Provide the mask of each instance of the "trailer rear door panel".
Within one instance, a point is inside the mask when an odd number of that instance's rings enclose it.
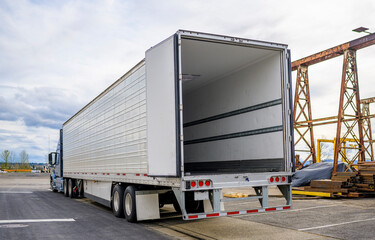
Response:
[[[176,141],[177,137],[176,100],[176,80],[175,57],[175,36],[173,36],[152,48],[146,52],[146,70],[147,92],[147,125],[148,129],[147,134],[148,166],[148,174],[151,176],[177,176],[177,156]]]

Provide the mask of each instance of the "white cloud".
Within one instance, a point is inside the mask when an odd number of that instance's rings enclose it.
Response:
[[[29,162],[46,162],[46,157],[48,152],[56,149],[58,136],[58,132],[54,129],[49,128],[45,127],[30,127],[25,125],[24,122],[19,120],[15,121],[6,121],[0,120],[0,148],[3,150],[7,149],[16,153],[16,158],[19,152],[26,150],[30,157]]]
[[[172,34],[178,29],[186,29],[263,40],[287,43],[291,49],[293,60],[303,57],[361,36],[350,31],[355,27],[366,26],[375,29],[373,18],[375,3],[369,0],[357,2],[351,1],[291,1],[216,1],[212,0],[204,1],[98,1],[45,1],[41,0],[29,1],[24,0],[16,1],[6,0],[0,2],[0,83],[1,87],[0,103],[5,103],[7,111],[3,110],[0,114],[8,116],[7,121],[17,121],[12,125],[1,125],[1,129],[10,131],[5,126],[22,126],[18,123],[23,119],[26,125],[17,130],[17,134],[35,134],[32,138],[36,140],[39,136],[35,126],[56,124],[68,115],[72,115],[78,109],[87,103],[143,58],[146,50]],[[342,64],[342,56],[338,58],[310,67],[310,76],[313,114],[313,118],[336,115]],[[361,97],[375,97],[374,75],[371,71],[375,47],[358,51],[358,61]],[[333,130],[325,130],[316,129],[316,137],[324,135],[334,138]],[[39,125],[30,123],[28,116],[33,116]],[[45,150],[44,141],[39,141],[35,144]],[[12,149],[12,143],[9,139],[8,146]],[[57,129],[50,130],[57,134]],[[46,118],[49,110],[51,116]],[[14,139],[14,146],[18,145]]]

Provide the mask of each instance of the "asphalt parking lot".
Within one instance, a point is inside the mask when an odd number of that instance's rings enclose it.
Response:
[[[110,209],[102,206],[88,199],[72,199],[64,197],[62,193],[55,193],[49,190],[48,174],[0,174],[0,239],[145,239],[375,239],[375,199],[368,198],[360,199],[309,199],[293,200],[293,210],[255,214],[188,221],[183,221],[180,216],[171,213],[171,206],[166,205],[162,210],[162,215],[168,218],[154,221],[147,221],[136,224],[129,223],[125,220],[114,217]],[[276,197],[271,199],[269,203],[277,205],[282,199]]]

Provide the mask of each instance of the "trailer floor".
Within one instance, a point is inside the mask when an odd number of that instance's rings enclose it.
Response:
[[[162,210],[162,215],[168,219],[153,221],[146,221],[139,224],[132,224],[113,216],[110,209],[102,206],[88,199],[70,199],[65,197],[60,193],[54,193],[48,190],[49,186],[49,179],[47,174],[0,174],[0,237],[6,239],[137,239],[375,239],[375,199],[368,198],[358,199],[327,199],[293,200],[293,210],[262,213],[232,217],[226,217],[188,221],[183,221],[180,216],[173,213],[172,206],[166,205]],[[57,222],[10,223],[4,220],[17,220],[28,219],[72,219],[75,221]],[[270,198],[270,205],[282,203],[280,198]]]

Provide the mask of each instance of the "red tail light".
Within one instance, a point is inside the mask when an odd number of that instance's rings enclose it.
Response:
[[[209,180],[206,180],[205,183],[205,184],[208,188],[211,184]]]
[[[270,179],[271,184],[272,183],[274,182],[274,178],[272,176]]]
[[[285,182],[286,180],[286,178],[284,177],[282,177],[282,182]]]
[[[190,185],[192,186],[190,187],[196,187],[196,182],[194,181],[192,181]]]
[[[280,180],[279,177],[276,177],[275,180],[277,182],[281,181]]]
[[[202,187],[204,183],[202,182],[204,181],[199,181],[199,183],[198,183],[200,187]]]

